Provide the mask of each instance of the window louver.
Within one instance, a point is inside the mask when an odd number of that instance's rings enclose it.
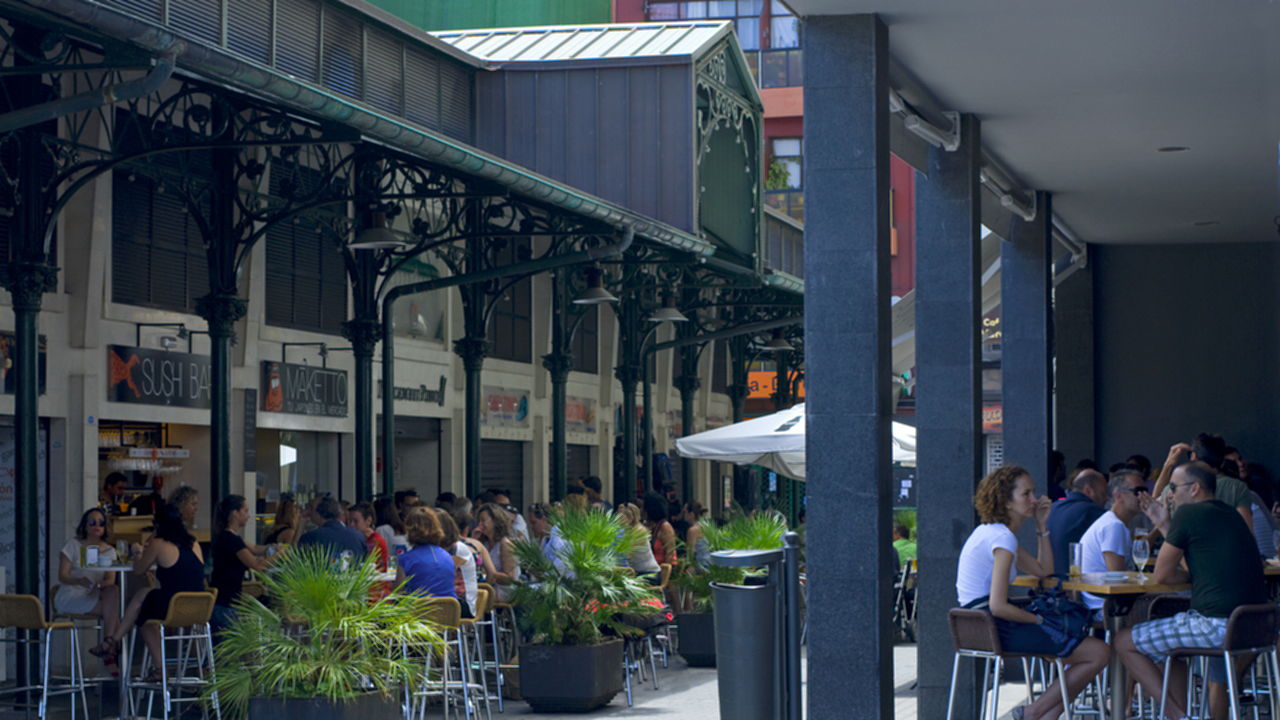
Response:
[[[222,3],[229,0],[170,1],[168,22],[172,28],[191,37],[215,45],[221,44],[222,13]]]
[[[230,2],[227,8],[227,46],[230,50],[260,63],[267,64],[271,63],[271,42],[273,26],[272,4],[270,0],[235,0]]]
[[[276,39],[276,64],[278,68],[301,79],[313,82],[318,81],[318,72],[320,33],[320,5],[313,0],[277,0],[277,17],[280,29]]]
[[[366,38],[365,99],[370,105],[383,111],[400,115],[404,115],[403,93],[404,89],[403,45],[390,34],[374,28],[368,28]]]
[[[363,98],[364,57],[362,24],[350,14],[327,8],[324,17],[323,70],[323,84],[333,90],[356,99]]]

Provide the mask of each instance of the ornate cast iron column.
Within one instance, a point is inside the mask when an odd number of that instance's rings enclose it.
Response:
[[[680,425],[685,435],[691,435],[693,431],[694,402],[698,397],[698,389],[702,387],[702,380],[698,378],[698,348],[687,347],[680,350],[680,376],[675,379],[676,389],[680,391]],[[685,503],[693,499],[693,479],[694,469],[693,458],[681,456],[680,461],[680,497]]]
[[[373,472],[374,468],[372,431],[373,427],[373,358],[380,332],[380,325],[376,318],[376,299],[369,296],[368,301],[375,316],[370,318],[367,311],[357,310],[357,317],[342,324],[342,335],[351,342],[355,367],[355,473],[357,501],[371,501],[373,497]],[[375,261],[371,258],[360,257],[368,253],[361,253],[357,262],[372,265]],[[384,389],[384,393],[393,395],[392,389]],[[392,462],[394,458],[384,458],[384,463]],[[372,273],[376,277],[376,264]]]
[[[793,401],[790,377],[790,351],[781,351],[776,353],[775,358],[776,362],[775,379],[776,391],[772,394],[775,410],[780,411],[790,407]]]
[[[614,309],[617,314],[619,326],[619,363],[613,371],[622,388],[622,473],[614,473],[614,503],[626,502],[632,499],[636,491],[637,470],[636,466],[637,442],[636,411],[636,390],[642,378],[642,359],[641,345],[643,338],[640,315],[639,300],[624,296]]]
[[[464,463],[465,490],[467,497],[475,498],[481,491],[480,455],[481,433],[482,371],[485,359],[489,353],[490,344],[483,334],[474,336],[469,321],[467,336],[454,342],[454,352],[462,359],[465,375]],[[482,325],[479,332],[485,332]],[[463,288],[465,293],[470,288]]]
[[[567,382],[573,366],[573,358],[570,348],[573,327],[569,326],[566,272],[562,270],[552,274],[552,296],[553,300],[551,324],[552,348],[550,353],[542,357],[542,365],[549,373],[551,383],[552,437],[550,460],[550,498],[553,502],[562,500],[567,492],[567,430],[566,426]]]

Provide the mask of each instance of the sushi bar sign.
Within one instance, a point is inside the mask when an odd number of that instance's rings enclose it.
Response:
[[[263,361],[262,366],[262,407],[263,411],[330,417],[346,417],[348,413],[348,380],[346,371],[313,366],[269,361]]]

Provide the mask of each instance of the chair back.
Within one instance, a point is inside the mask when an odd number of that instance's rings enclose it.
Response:
[[[660,570],[658,589],[662,590],[666,590],[672,571],[672,565],[668,563],[663,563],[659,564]]]
[[[1190,598],[1185,596],[1170,594],[1161,594],[1152,598],[1148,607],[1148,619],[1155,619],[1168,618],[1190,609]]]
[[[615,568],[615,569],[624,575],[628,577],[636,577],[636,573],[634,569],[628,566],[619,566]]]
[[[430,597],[423,600],[423,619],[436,625],[449,629],[457,629],[461,621],[461,606],[456,598],[448,597]]]
[[[214,592],[178,592],[171,598],[166,615],[161,623],[167,628],[183,628],[206,624],[210,621],[215,602],[216,596]]]
[[[476,609],[476,616],[486,615],[493,610],[496,600],[496,593],[492,585],[488,583],[477,583],[477,603],[482,609]],[[484,591],[486,600],[483,603],[479,601],[479,595],[480,591]]]
[[[1232,613],[1228,620],[1223,650],[1233,651],[1272,646],[1276,645],[1277,619],[1277,606],[1270,603],[1239,606]]]
[[[0,628],[9,627],[31,630],[42,630],[46,628],[43,605],[37,596],[26,594],[0,594]]]
[[[484,587],[478,587],[476,595],[476,607],[472,609],[474,619],[482,619],[488,613],[491,600],[490,590]]]
[[[988,612],[982,610],[956,608],[949,610],[948,623],[956,651],[965,650],[997,654],[1001,652],[1001,646],[994,619]]]

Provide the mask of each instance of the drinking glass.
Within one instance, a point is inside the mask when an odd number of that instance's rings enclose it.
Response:
[[[1082,549],[1080,543],[1069,543],[1069,575],[1072,577],[1078,577],[1082,575]]]
[[[1145,582],[1144,568],[1150,557],[1150,547],[1147,539],[1144,537],[1133,540],[1132,553],[1133,560],[1139,572],[1139,582]]]

